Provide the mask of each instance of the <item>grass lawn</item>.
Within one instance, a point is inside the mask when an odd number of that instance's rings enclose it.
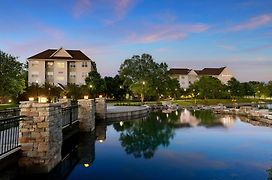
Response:
[[[196,99],[196,104],[207,105],[228,104],[230,104],[235,103],[230,99]],[[113,105],[126,106],[140,106],[141,104],[141,102],[123,101],[113,101],[109,103]],[[186,99],[182,100],[177,100],[171,101],[175,104],[177,104],[184,107],[184,106],[188,106],[195,105],[195,99]],[[236,103],[246,103],[257,102],[261,101],[264,102],[268,102],[272,103],[272,100],[267,100],[251,99],[241,98],[243,99],[238,99],[237,98]],[[154,105],[158,103],[157,101],[145,101],[144,104],[147,105]],[[161,102],[160,103],[161,105]]]
[[[4,109],[18,106],[19,105],[13,104],[0,104],[0,110],[4,110]]]
[[[260,102],[258,101],[267,102],[272,102],[272,100],[264,100],[252,99],[248,99],[242,98],[244,99],[238,99],[234,102],[230,99],[200,99],[196,99],[196,104],[206,105],[210,105],[225,104],[239,103],[243,103]],[[187,100],[176,100],[173,102],[182,106],[186,106],[195,105],[195,101],[194,99],[191,99]]]

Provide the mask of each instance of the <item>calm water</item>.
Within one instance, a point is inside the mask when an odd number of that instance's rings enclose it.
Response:
[[[174,112],[170,114],[154,113],[144,120],[139,120],[115,123],[111,125],[105,125],[101,124],[97,126],[95,139],[92,136],[80,139],[84,140],[78,150],[82,152],[81,159],[68,176],[69,180],[76,179],[267,179],[272,177],[272,162],[272,128],[256,126],[244,122],[237,117],[225,116],[216,116],[208,112],[200,111],[192,112],[186,111]]]

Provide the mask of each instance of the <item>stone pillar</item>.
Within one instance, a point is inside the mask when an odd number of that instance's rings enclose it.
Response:
[[[99,119],[104,119],[102,120],[106,119],[107,110],[107,106],[105,98],[97,98],[96,101],[96,117]]]
[[[95,128],[95,113],[94,100],[92,99],[82,99],[78,100],[79,109],[78,111],[79,127],[81,132],[89,132],[94,130]]]
[[[61,160],[62,133],[62,122],[61,103],[44,103],[30,102],[26,101],[20,103],[21,115],[24,115],[28,117],[26,120],[20,122],[19,135],[19,142],[21,146],[22,154],[21,158],[19,160],[19,166],[28,172],[35,173],[47,173],[57,165]]]

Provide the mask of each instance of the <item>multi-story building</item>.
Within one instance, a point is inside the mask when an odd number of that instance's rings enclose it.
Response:
[[[83,53],[79,50],[66,50],[63,48],[58,49],[49,49],[28,58],[28,84],[37,83],[40,85],[47,83],[54,85],[56,85],[59,83],[63,85],[72,84],[76,84],[80,85],[85,83],[85,79],[88,75],[89,72],[94,70],[93,61]]]
[[[211,76],[219,79],[222,83],[223,84],[227,84],[228,81],[234,76],[230,69],[226,67],[223,67],[219,68],[205,68],[201,70],[183,69],[173,68],[169,71],[172,77],[177,78],[179,82],[181,88],[186,89],[197,80],[202,76]]]
[[[197,80],[198,76],[198,75],[194,70],[190,69],[184,69],[172,68],[171,70],[170,68],[170,73],[173,78],[177,78],[179,82],[180,86],[182,89],[186,89]]]
[[[227,84],[228,81],[233,77],[234,77],[234,76],[230,69],[226,67],[223,67],[219,68],[205,68],[202,70],[196,70],[196,72],[198,75],[199,76],[211,76],[217,78],[221,81],[222,84]]]

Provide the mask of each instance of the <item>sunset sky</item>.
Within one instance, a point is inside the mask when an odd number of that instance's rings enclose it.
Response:
[[[42,1],[38,0],[13,0],[7,1],[1,0],[0,23],[0,49],[19,58],[20,62],[25,62],[26,58],[50,48],[79,49],[97,63],[98,70],[102,76],[114,76],[118,71],[120,65],[124,60],[137,54],[148,53],[152,55],[157,62],[166,62],[170,68],[188,68],[201,69],[205,67],[216,67],[227,66],[231,68],[238,80],[243,81],[255,80],[262,81],[272,80],[272,0],[175,0],[53,0]]]

